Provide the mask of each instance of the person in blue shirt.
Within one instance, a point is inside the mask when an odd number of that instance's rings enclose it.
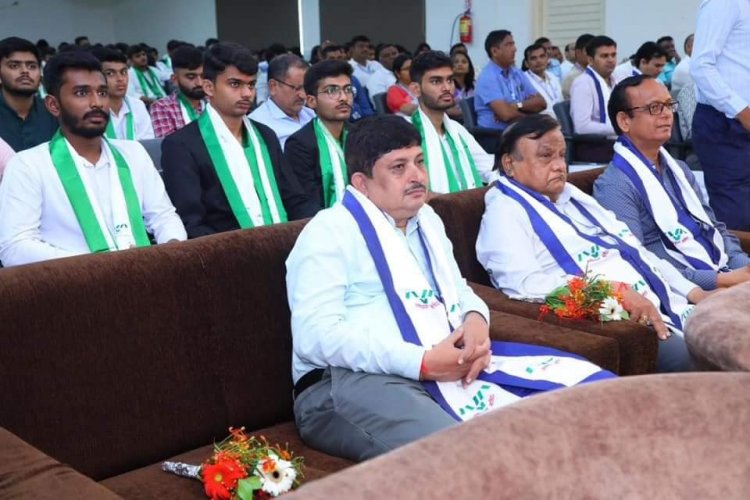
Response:
[[[478,78],[474,102],[479,126],[504,130],[509,124],[523,116],[540,112],[546,108],[546,102],[539,94],[523,72],[515,66],[516,45],[510,31],[504,30],[496,30],[489,33],[485,41],[485,49],[490,60]]]

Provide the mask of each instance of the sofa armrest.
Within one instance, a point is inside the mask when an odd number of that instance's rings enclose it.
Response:
[[[614,373],[619,373],[619,346],[616,340],[543,322],[503,312],[490,310],[490,336],[492,340],[515,342],[549,347],[580,355],[601,367]]]
[[[619,346],[619,375],[630,375],[650,373],[655,372],[658,349],[658,340],[654,330],[630,321],[623,321],[604,323],[599,323],[587,320],[561,320],[551,314],[543,317],[541,321],[548,324],[560,325],[568,329],[580,331],[616,340]],[[535,320],[539,319],[539,304],[510,299],[504,294],[494,288],[474,283],[469,283],[474,292],[487,304],[490,310],[503,312]]]
[[[121,499],[121,497],[87,477],[48,456],[0,426],[0,498],[64,499],[96,498],[104,500],[113,499]]]
[[[736,236],[739,240],[742,248],[746,253],[750,253],[750,232],[737,230],[730,230],[730,232]]]

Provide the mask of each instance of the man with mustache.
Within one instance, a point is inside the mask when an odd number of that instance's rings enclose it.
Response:
[[[411,90],[418,98],[419,106],[410,119],[420,133],[425,164],[429,175],[429,187],[432,192],[439,193],[455,192],[482,186],[482,182],[489,183],[497,177],[493,171],[494,157],[486,152],[462,125],[448,117],[447,111],[455,105],[455,88],[451,58],[442,52],[428,51],[421,54],[414,59],[410,68]]]
[[[282,222],[308,214],[307,201],[293,174],[284,163],[278,140],[272,130],[246,116],[255,99],[258,64],[248,49],[238,44],[221,42],[213,45],[204,53],[203,68],[203,88],[209,102],[199,118],[165,138],[162,144],[162,160],[163,176],[170,196],[185,225],[189,237],[193,238],[231,230]]]
[[[127,96],[128,74],[127,58],[120,52],[102,47],[97,47],[91,52],[98,58],[102,65],[102,70],[107,81],[110,106],[110,119],[105,134],[108,139],[135,140],[154,139],[154,132],[150,117],[145,105],[141,100]]]
[[[344,61],[329,60],[317,63],[307,71],[304,81],[307,105],[317,113],[317,117],[289,137],[284,152],[285,159],[294,172],[301,186],[318,209],[327,208],[340,201],[348,181],[344,156],[344,146],[347,134],[347,123],[351,115],[354,96],[354,89],[351,78],[353,71],[350,65]]]
[[[304,76],[309,66],[304,60],[293,54],[283,54],[273,58],[269,63],[268,74],[268,86],[269,98],[260,106],[251,113],[250,118],[271,128],[276,134],[283,150],[287,138],[306,124],[315,117],[315,112],[305,106]]]
[[[45,69],[46,107],[58,119],[60,128],[51,141],[15,155],[7,166],[0,189],[0,259],[5,267],[76,255],[119,250],[150,245],[149,232],[157,243],[186,239],[185,230],[166,193],[161,179],[145,149],[136,141],[109,140],[103,136],[109,120],[109,102],[107,84],[99,61],[90,53],[76,50],[62,53],[49,61]]]
[[[170,60],[173,73],[171,79],[176,89],[174,93],[169,96],[154,103],[150,109],[151,118],[156,137],[164,137],[192,122],[203,112],[205,105],[202,79],[203,67],[202,59],[203,55],[200,50],[191,45],[183,45],[171,52]]]
[[[510,360],[505,343],[489,342],[488,309],[462,278],[441,221],[427,203],[427,181],[420,136],[411,124],[399,117],[391,115],[363,119],[352,126],[345,145],[349,184],[341,202],[319,212],[304,228],[286,262],[288,298],[292,315],[294,400],[296,422],[302,439],[311,447],[356,461],[364,460],[516,400],[530,392],[518,393],[495,375],[520,359]],[[532,362],[516,373],[522,378],[535,371]],[[535,347],[513,344],[521,352],[531,356]],[[582,361],[591,375],[603,373],[595,365]],[[543,357],[546,365],[559,367],[557,358]],[[559,351],[551,350],[553,357],[566,355]],[[498,370],[485,371],[490,364]]]
[[[16,37],[9,37],[0,41],[0,81],[3,85],[0,89],[0,136],[13,150],[18,151],[27,149],[49,140],[58,128],[57,120],[47,111],[42,100],[37,94],[41,79],[40,59],[37,47],[30,41]]]

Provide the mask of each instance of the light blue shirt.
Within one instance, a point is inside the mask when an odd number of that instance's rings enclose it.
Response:
[[[299,113],[297,121],[290,117],[274,103],[271,97],[249,115],[250,118],[267,126],[273,130],[278,137],[282,150],[288,137],[304,126],[316,116],[315,112],[311,109],[303,106]]]
[[[690,71],[697,88],[697,102],[713,106],[730,118],[735,118],[750,102],[750,12],[750,0],[703,0],[699,8]]]
[[[294,382],[314,368],[341,367],[366,373],[395,375],[417,380],[425,348],[404,341],[393,314],[372,258],[356,223],[346,208],[340,203],[331,208],[320,211],[304,228],[286,262],[288,299],[292,316],[293,353],[292,372]],[[453,257],[452,245],[445,235],[442,223],[430,206],[426,205],[407,224],[406,235],[396,228],[393,219],[386,215],[395,232],[406,241],[420,268],[434,290],[435,284],[424,254],[418,229],[420,220],[427,217],[441,228],[441,244],[452,268],[448,274],[453,277],[459,296],[459,302],[464,314],[474,310],[489,319],[487,307],[466,284]]]
[[[494,62],[490,61],[481,72],[476,85],[474,101],[478,125],[482,127],[504,130],[510,123],[498,121],[490,106],[491,101],[501,100],[511,104],[519,103],[537,93],[535,88],[522,71],[514,66],[505,71]]]

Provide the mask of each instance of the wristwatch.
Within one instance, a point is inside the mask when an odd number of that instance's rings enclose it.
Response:
[[[519,111],[522,111],[523,107],[523,102],[518,102],[517,101],[516,106]]]

